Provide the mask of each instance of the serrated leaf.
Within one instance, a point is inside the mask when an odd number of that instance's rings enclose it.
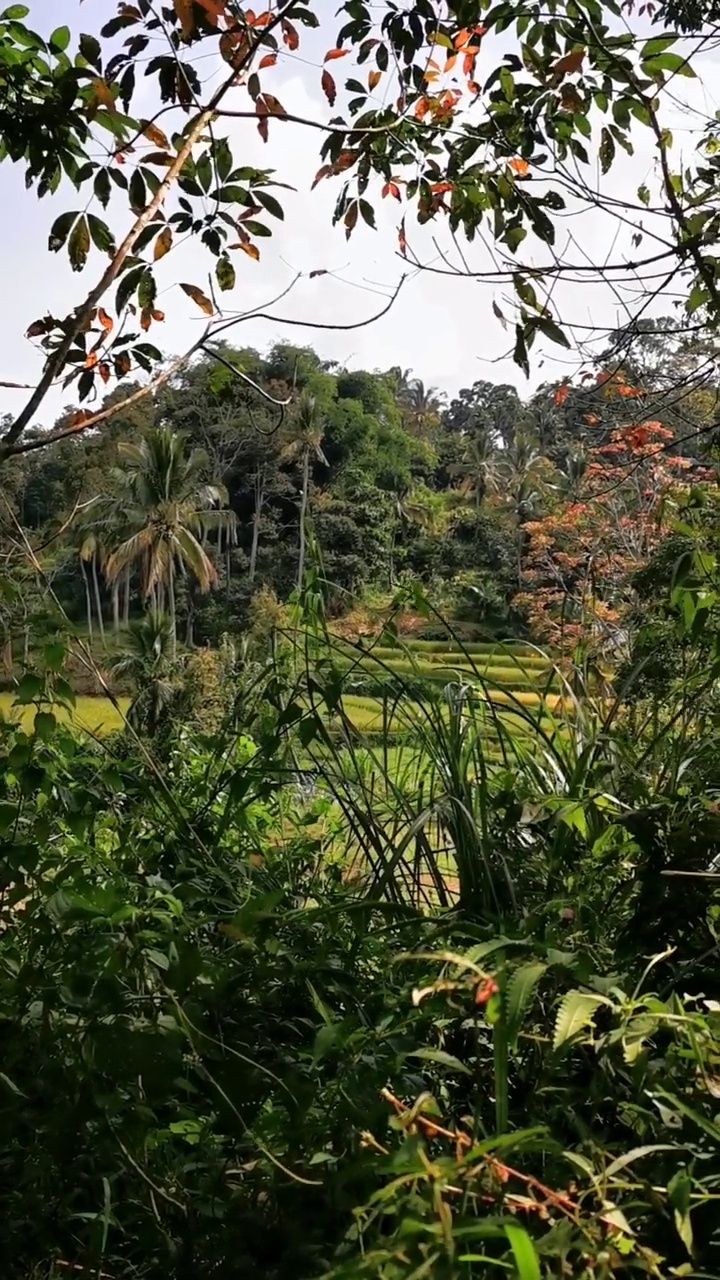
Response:
[[[206,315],[211,316],[214,314],[214,308],[212,303],[200,288],[191,284],[181,283],[180,287],[195,303]]]
[[[172,230],[169,226],[165,226],[157,238],[155,243],[153,256],[155,261],[157,261],[168,253],[172,247],[173,241],[173,237]]]
[[[216,277],[219,288],[223,291],[228,291],[234,288],[236,280],[236,274],[235,269],[229,257],[224,254],[218,260],[216,267]]]
[[[547,970],[547,964],[532,961],[520,966],[514,971],[507,984],[505,995],[505,1004],[509,1047],[514,1050],[517,1046],[519,1034],[525,1013],[529,1006],[539,982]]]
[[[68,253],[73,271],[81,271],[86,263],[90,247],[90,233],[87,218],[82,215],[74,225],[68,241]]]
[[[601,996],[575,990],[568,993],[561,1001],[556,1020],[553,1043],[553,1049],[557,1050],[570,1040],[573,1039],[592,1023],[594,1015],[599,1007],[610,1003],[607,999]]]

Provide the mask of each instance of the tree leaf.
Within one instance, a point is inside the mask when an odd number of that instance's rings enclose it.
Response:
[[[595,1013],[600,1005],[607,1005],[611,1003],[604,997],[575,990],[566,994],[561,1003],[557,1015],[554,1034],[553,1048],[557,1050],[591,1024]]]
[[[585,49],[577,49],[560,58],[553,66],[553,71],[557,74],[572,74],[579,70],[585,58]]]
[[[327,52],[323,61],[326,63],[332,60],[336,60],[345,56],[348,54],[349,50],[345,49],[335,48]]]
[[[322,71],[321,82],[321,87],[331,107],[335,104],[337,93],[335,80],[327,69]]]
[[[94,194],[104,209],[109,203],[111,191],[110,178],[107,169],[101,167],[96,174],[94,181]]]
[[[416,1058],[441,1065],[468,1075],[472,1074],[469,1068],[456,1057],[440,1049],[429,1047],[424,1047],[417,1050],[411,1051],[405,1056],[412,1058]]]
[[[181,283],[180,287],[196,304],[206,315],[211,316],[214,314],[214,308],[212,303],[203,292],[200,288],[191,284]]]
[[[93,214],[87,214],[90,235],[95,246],[102,252],[107,252],[112,258],[116,251],[115,239],[111,230],[106,223]]]
[[[555,322],[546,317],[540,316],[534,319],[534,322],[544,335],[556,344],[564,347],[569,350],[571,345],[567,337]]]
[[[61,26],[54,31],[50,37],[49,41],[49,45],[52,50],[64,53],[70,44],[71,34],[69,26]]]
[[[173,241],[173,237],[172,230],[169,226],[165,226],[157,238],[154,248],[154,260],[157,261],[168,253],[172,247]]]
[[[257,200],[266,210],[270,215],[284,221],[284,210],[276,198],[264,191],[257,188],[253,190],[253,198]]]
[[[68,250],[70,261],[73,271],[81,271],[86,263],[90,247],[90,233],[87,218],[82,215],[74,225],[68,241]]]
[[[612,164],[615,157],[616,151],[615,143],[612,135],[607,127],[603,126],[601,133],[601,137],[599,149],[599,156],[602,174],[607,174]]]
[[[101,67],[101,47],[99,42],[94,36],[84,33],[80,35],[79,46],[80,54],[90,66],[99,71]]]
[[[121,279],[116,292],[116,296],[115,305],[118,315],[122,312],[132,296],[135,292],[146,269],[144,266],[139,266],[127,272]]]
[[[142,130],[145,137],[157,147],[166,150],[170,150],[170,143],[165,133],[154,123],[150,121],[146,122],[142,122]]]
[[[532,999],[537,986],[547,969],[547,964],[531,961],[517,968],[508,981],[505,994],[505,1004],[509,1046],[512,1050],[517,1047],[518,1039],[524,1015]]]
[[[382,72],[378,70],[374,70],[369,73],[368,80],[368,84],[370,92],[374,90],[382,79]]]
[[[242,242],[237,245],[232,247],[237,247],[241,249],[255,261],[260,261],[260,252],[258,248],[255,244],[248,242],[249,243]]]
[[[70,211],[60,215],[54,222],[49,235],[48,247],[50,251],[57,252],[62,248],[78,215],[78,211]]]
[[[236,274],[235,269],[229,257],[224,253],[218,260],[216,267],[216,277],[219,288],[223,291],[228,291],[233,289],[236,281]]]
[[[195,21],[193,9],[193,0],[174,0],[174,6],[175,12],[180,24],[181,31],[183,38],[187,41],[191,40],[195,32]]]

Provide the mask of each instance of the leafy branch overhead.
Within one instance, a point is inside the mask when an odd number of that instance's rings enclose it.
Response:
[[[498,255],[497,277],[514,283],[514,359],[527,372],[531,346],[539,336],[566,348],[571,342],[550,301],[549,279],[571,266],[556,247],[556,217],[568,212],[565,175],[581,173],[598,160],[603,174],[612,168],[619,150],[633,154],[632,129],[648,129],[656,147],[674,235],[661,256],[670,276],[682,268],[692,277],[688,310],[715,314],[720,306],[711,246],[720,230],[720,213],[715,196],[717,154],[709,134],[696,172],[674,173],[670,160],[672,139],[658,117],[666,84],[695,73],[670,32],[636,39],[613,0],[557,0],[548,24],[540,4],[420,1],[407,10],[348,0],[330,23],[323,5],[294,0],[256,11],[234,0],[174,0],[160,9],[146,0],[121,5],[97,37],[60,27],[46,40],[26,26],[27,6],[13,4],[0,15],[0,59],[4,88],[0,117],[1,157],[24,165],[27,184],[40,198],[72,188],[77,195],[52,223],[48,248],[67,256],[73,272],[94,276],[90,289],[67,316],[41,315],[26,334],[38,344],[43,366],[36,388],[0,441],[0,452],[13,452],[51,386],[73,387],[80,403],[94,400],[108,385],[138,371],[154,377],[164,355],[148,335],[181,300],[172,290],[172,252],[189,236],[204,246],[211,259],[211,281],[182,283],[184,294],[208,319],[222,319],[221,301],[263,257],[262,245],[283,217],[283,175],[242,162],[244,128],[233,143],[239,120],[266,142],[277,128],[305,128],[319,134],[320,165],[307,182],[337,184],[334,218],[347,235],[376,226],[378,203],[399,204],[398,254],[422,267],[412,248],[412,224],[444,223],[453,237],[493,239]],[[277,95],[280,76],[296,57],[317,70],[320,118],[305,119]],[[545,245],[550,252],[546,265],[523,264],[518,255]],[[649,191],[638,191],[638,209],[650,204]],[[82,408],[75,424],[81,430],[91,415]],[[150,116],[146,106],[149,90],[157,106]]]

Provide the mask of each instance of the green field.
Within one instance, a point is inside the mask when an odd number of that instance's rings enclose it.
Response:
[[[76,727],[90,733],[103,735],[120,729],[123,725],[123,718],[110,700],[103,696],[78,695],[75,708],[72,713],[65,708],[56,706],[51,709],[60,721],[72,723]],[[33,705],[19,707],[15,707],[13,693],[0,693],[0,717],[20,723],[24,729],[32,729],[37,708]],[[130,704],[130,698],[124,697],[117,700],[124,713]]]

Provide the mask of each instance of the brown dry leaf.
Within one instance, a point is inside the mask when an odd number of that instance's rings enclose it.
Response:
[[[309,274],[310,279],[318,277],[327,274],[327,269],[313,269]]]
[[[571,52],[559,59],[554,65],[553,70],[556,74],[571,74],[578,71],[582,65],[585,55],[585,49],[579,49]]]
[[[336,85],[335,81],[329,71],[323,69],[321,80],[321,86],[330,106],[334,106],[337,94]]]
[[[157,261],[169,252],[173,243],[173,235],[170,226],[165,226],[155,241],[154,254],[154,260]]]
[[[528,161],[520,157],[516,157],[509,161],[509,166],[517,175],[525,177],[528,173],[530,168]]]
[[[255,261],[260,261],[260,252],[257,246],[251,242],[245,243],[240,242],[237,247],[241,248],[245,253]]]
[[[164,132],[156,125],[152,122],[148,122],[143,129],[144,136],[157,147],[167,150],[170,148],[170,143]]]
[[[336,48],[327,52],[324,58],[324,63],[341,58],[348,54],[349,50]]]
[[[108,333],[112,331],[114,324],[113,320],[103,308],[100,308],[97,314],[97,318],[99,323]]]
[[[258,70],[264,69],[276,65],[277,61],[277,53],[270,53],[263,57],[258,65]]]
[[[378,70],[374,70],[369,73],[368,82],[369,90],[372,92],[378,85],[382,78],[382,73]]]
[[[191,284],[181,283],[180,287],[196,304],[206,315],[211,316],[214,314],[214,308],[212,303],[200,288]]]
[[[295,51],[299,46],[299,37],[296,28],[287,19],[283,19],[281,25],[284,42],[290,51]]]
[[[163,322],[165,319],[165,312],[158,310],[152,310],[152,319],[156,322]]]
[[[102,78],[96,78],[91,83],[91,87],[93,95],[96,101],[104,106],[109,110],[113,112],[117,110],[116,105],[115,98],[108,84]]]
[[[102,380],[106,385],[109,380],[111,375],[110,365],[106,362],[101,362],[98,366],[98,371]]]
[[[92,368],[96,365],[98,361],[98,357],[95,352],[91,352],[88,356],[85,362],[85,368],[88,369]]]
[[[193,10],[193,0],[174,0],[174,7],[176,15],[180,23],[182,35],[185,40],[190,40],[195,33],[195,20]]]

